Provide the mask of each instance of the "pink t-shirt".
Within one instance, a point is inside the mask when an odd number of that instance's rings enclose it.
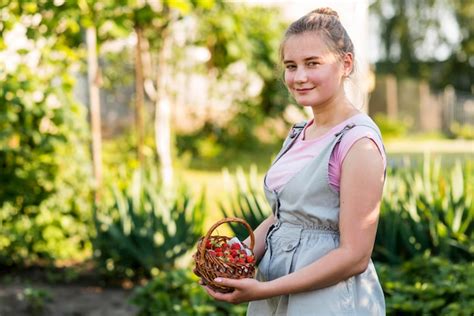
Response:
[[[386,158],[382,143],[377,134],[372,128],[362,125],[357,125],[365,119],[370,119],[366,114],[360,113],[338,124],[325,134],[315,139],[305,140],[304,137],[306,130],[313,122],[313,120],[309,121],[293,145],[268,171],[265,181],[267,186],[272,190],[280,191],[289,180],[324,149],[334,138],[334,134],[342,130],[345,125],[354,122],[356,126],[347,131],[340,141],[335,147],[331,155],[329,163],[328,172],[329,183],[334,190],[340,192],[340,181],[342,165],[343,161],[353,144],[362,138],[369,138],[376,144],[383,159],[384,167],[386,166]]]

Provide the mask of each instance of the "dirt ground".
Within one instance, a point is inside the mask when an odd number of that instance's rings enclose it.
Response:
[[[61,279],[61,275],[43,271],[0,271],[0,316],[71,316],[125,316],[137,314],[137,308],[128,302],[132,293],[132,289],[126,289],[120,286],[106,286],[93,275],[76,275],[72,281],[56,280],[51,275]]]

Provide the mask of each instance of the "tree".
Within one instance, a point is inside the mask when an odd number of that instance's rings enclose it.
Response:
[[[469,92],[472,90],[474,64],[469,59],[473,52],[474,43],[473,28],[471,21],[474,17],[474,5],[469,1],[447,0],[422,0],[418,1],[396,0],[375,0],[370,8],[372,13],[380,24],[379,35],[382,45],[382,53],[377,63],[377,72],[384,73],[392,73],[399,77],[410,77],[424,79],[430,82],[433,87],[440,88],[452,84],[455,88]],[[456,40],[451,35],[459,32],[460,38]]]

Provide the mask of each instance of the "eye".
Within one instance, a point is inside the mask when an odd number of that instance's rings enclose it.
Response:
[[[315,67],[319,65],[320,63],[315,61],[311,61],[306,64],[310,67]]]
[[[290,70],[291,71],[296,69],[296,66],[291,64],[288,64],[285,66],[286,70]]]

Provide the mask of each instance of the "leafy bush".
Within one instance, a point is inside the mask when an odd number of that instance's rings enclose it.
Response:
[[[474,252],[474,209],[472,184],[474,180],[472,165],[468,163],[462,165],[458,162],[451,168],[442,170],[441,159],[432,161],[425,159],[422,170],[400,169],[389,169],[381,209],[381,213],[373,258],[378,261],[392,263],[399,263],[423,253],[442,256],[456,261],[463,260],[472,260]]]
[[[375,115],[374,120],[377,124],[384,138],[395,138],[404,136],[410,126],[404,121],[400,120],[391,119],[387,117],[387,115],[379,113]]]
[[[198,284],[198,279],[190,270],[184,269],[161,271],[155,278],[148,282],[145,286],[135,289],[130,302],[139,307],[139,316],[152,315],[157,316],[180,315],[203,315],[207,316],[228,315],[245,315],[246,308],[246,304],[234,305],[222,302],[216,301],[206,293],[204,289]]]
[[[244,219],[254,229],[266,218],[271,214],[271,210],[260,187],[261,186],[257,179],[257,171],[255,167],[252,167],[247,175],[244,172],[240,167],[232,177],[234,189],[234,194],[229,196],[229,202],[227,206],[221,202],[219,203],[219,207],[224,217],[231,217],[235,216]],[[229,224],[234,234],[242,240],[248,236],[248,232],[245,226]]]
[[[385,264],[377,264],[377,270],[386,298],[387,315],[474,315],[474,266],[473,262],[463,263],[453,263],[444,258],[425,256],[420,256],[396,266]]]
[[[0,60],[0,121],[0,226],[0,265],[24,265],[40,260],[50,262],[60,259],[78,259],[84,257],[90,249],[88,238],[88,229],[92,228],[91,224],[90,181],[91,176],[90,159],[88,152],[88,128],[85,108],[75,102],[72,97],[72,78],[66,62],[62,64],[58,54],[50,54],[50,42],[39,44],[30,39],[31,45],[46,52],[41,52],[41,59],[29,58],[27,52],[22,50],[10,53],[17,54],[14,62]],[[0,46],[5,43],[0,38]],[[13,46],[6,50],[15,50]]]
[[[452,137],[456,138],[472,140],[474,139],[474,128],[472,124],[462,124],[455,122],[450,126],[449,131]]]
[[[113,274],[114,277],[128,277],[151,276],[153,271],[173,268],[177,260],[193,247],[202,233],[205,213],[204,194],[197,203],[191,199],[189,194],[184,189],[177,192],[175,197],[168,197],[166,192],[160,191],[156,172],[145,173],[137,170],[128,187],[124,189],[113,188],[114,203],[98,211],[94,218],[97,234],[93,241],[94,255],[102,271],[107,275]]]

